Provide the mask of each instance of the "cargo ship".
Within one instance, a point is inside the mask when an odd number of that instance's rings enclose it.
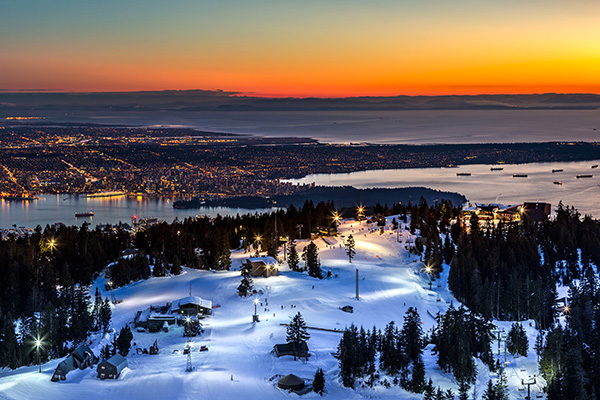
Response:
[[[503,167],[491,167],[490,170],[493,171],[502,171],[503,169]]]
[[[552,169],[552,173],[563,172],[563,169]]]
[[[598,164],[593,165],[591,167],[592,169],[597,168],[598,168]]]
[[[594,176],[591,174],[580,174],[576,175],[576,178],[591,178]]]
[[[94,215],[94,213],[90,211],[89,212],[85,212],[75,213],[75,217],[77,218],[82,217],[93,217]]]
[[[516,178],[526,178],[529,176],[526,174],[520,174],[517,173],[513,174],[513,177]]]
[[[459,172],[455,175],[460,176],[471,176],[471,173],[463,172]]]
[[[85,197],[90,198],[96,198],[111,197],[122,196],[126,194],[125,192],[119,191],[108,191],[104,192],[101,192],[89,194],[86,194]]]
[[[562,185],[562,181],[554,181],[553,183],[556,185]]]

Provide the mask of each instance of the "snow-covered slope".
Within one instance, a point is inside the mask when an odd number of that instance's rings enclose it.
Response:
[[[310,330],[311,338],[308,343],[312,355],[308,361],[294,361],[292,357],[276,357],[270,353],[276,343],[285,343],[286,324],[297,311],[302,314],[308,326],[340,330],[352,323],[370,330],[374,325],[382,329],[391,320],[401,325],[405,311],[412,306],[420,311],[425,332],[435,325],[433,317],[438,311],[445,311],[453,299],[445,283],[447,270],[430,292],[422,264],[416,256],[408,254],[406,240],[411,236],[404,228],[394,233],[388,225],[383,235],[363,222],[347,220],[340,224],[341,235],[353,234],[356,241],[356,258],[349,264],[343,245],[345,236],[316,240],[324,274],[331,270],[333,277],[321,280],[281,267],[279,276],[254,279],[255,288],[263,293],[251,298],[239,298],[235,292],[240,281],[239,265],[249,255],[239,251],[232,254],[235,271],[215,272],[186,269],[178,276],[148,279],[115,290],[115,296],[124,301],[114,306],[112,326],[116,331],[133,320],[136,312],[152,305],[164,304],[192,294],[212,301],[215,308],[212,316],[203,321],[205,332],[194,339],[195,348],[192,354],[193,372],[186,372],[187,356],[182,354],[186,343],[182,327],[172,327],[169,332],[151,333],[134,332],[135,347],[149,347],[156,339],[160,348],[160,355],[137,355],[134,348],[127,357],[129,366],[116,381],[96,379],[95,368],[68,373],[66,381],[55,383],[49,380],[60,359],[43,364],[41,375],[34,366],[0,372],[0,399],[234,399],[238,398],[251,399],[294,398],[298,396],[276,388],[277,377],[291,373],[311,381],[317,368],[325,371],[327,397],[339,399],[368,398],[421,398],[396,387],[352,390],[343,387],[339,379],[337,361],[333,356],[342,334],[338,332]],[[457,389],[451,375],[442,373],[437,366],[435,357],[425,350],[427,374],[439,387]],[[517,397],[518,374],[527,375],[520,369],[521,365],[535,372],[535,354],[526,360],[517,361],[518,369],[508,369],[513,396]],[[100,348],[112,339],[108,334],[92,336],[92,347],[98,355]],[[480,396],[489,376],[487,369],[479,363]],[[355,273],[359,269],[360,300],[355,299]],[[259,323],[253,323],[254,298],[258,298]],[[352,304],[354,313],[342,312],[339,307]],[[94,284],[104,290],[105,279],[100,277]],[[297,248],[301,252],[307,241],[300,241]],[[198,352],[201,345],[207,346],[210,351]],[[303,398],[320,398],[311,392]]]

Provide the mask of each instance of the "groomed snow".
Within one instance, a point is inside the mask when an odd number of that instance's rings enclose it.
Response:
[[[234,271],[216,272],[185,269],[180,276],[156,278],[136,282],[114,291],[115,297],[124,301],[113,307],[112,327],[116,330],[133,321],[136,311],[178,300],[191,294],[213,302],[213,315],[203,321],[205,332],[200,336],[193,338],[195,347],[192,352],[193,372],[186,372],[187,356],[182,353],[187,340],[183,336],[183,327],[172,326],[168,333],[149,333],[133,332],[136,347],[148,348],[156,339],[160,349],[159,355],[138,355],[133,347],[127,358],[129,366],[116,381],[97,379],[95,369],[69,372],[66,381],[56,383],[49,380],[60,359],[42,365],[42,373],[34,366],[0,372],[0,399],[86,399],[233,399],[256,400],[298,398],[296,394],[286,392],[276,388],[277,378],[291,373],[311,381],[317,368],[325,371],[327,397],[335,399],[390,398],[421,399],[421,395],[410,394],[397,386],[351,389],[341,386],[337,361],[333,356],[342,333],[309,329],[311,337],[308,343],[311,355],[308,361],[294,361],[292,357],[276,357],[270,353],[276,343],[285,343],[286,328],[280,324],[288,323],[293,315],[300,311],[308,326],[341,330],[352,323],[370,329],[375,325],[381,330],[392,319],[400,327],[407,307],[416,307],[420,312],[425,332],[435,325],[433,317],[438,311],[444,312],[453,299],[446,286],[447,267],[440,280],[434,282],[431,292],[422,264],[416,256],[408,254],[406,240],[411,236],[404,226],[397,233],[388,225],[382,236],[363,221],[343,220],[339,229],[343,236],[316,240],[324,274],[331,270],[333,277],[319,280],[302,273],[292,272],[283,263],[278,277],[254,278],[254,288],[264,293],[253,297],[241,298],[235,293],[240,281],[239,266],[250,254],[235,250],[232,255]],[[530,339],[529,357],[516,360],[509,355],[507,373],[511,387],[511,398],[524,398],[527,392],[519,391],[520,378],[536,372],[536,357],[532,349],[536,332],[525,323]],[[456,390],[453,376],[440,372],[429,346],[425,351],[427,378],[431,377],[435,385]],[[343,243],[349,233],[354,235],[357,250],[355,259],[349,264]],[[478,393],[480,397],[491,375],[479,361]],[[98,355],[102,346],[111,340],[111,334],[91,336],[92,348]],[[360,300],[355,299],[355,268],[359,270]],[[259,299],[258,310],[260,322],[252,323],[255,297]],[[94,283],[108,296],[104,289],[106,279],[100,278]],[[342,312],[338,307],[353,305],[354,313]],[[311,391],[302,397],[308,399],[321,398]],[[299,241],[296,247],[300,253],[308,241]],[[501,325],[507,332],[511,324],[504,321]],[[200,346],[207,346],[209,351],[199,352]]]

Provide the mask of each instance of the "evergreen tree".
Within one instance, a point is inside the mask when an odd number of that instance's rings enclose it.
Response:
[[[359,346],[358,341],[358,333],[356,325],[352,324],[349,328],[345,329],[337,349],[336,356],[339,366],[343,385],[346,387],[354,388],[355,379],[358,375],[361,367],[358,362],[358,350]]]
[[[468,325],[466,319],[466,313],[463,308],[455,309],[451,304],[446,314],[438,316],[438,324],[432,338],[438,352],[438,364],[443,371],[448,372],[452,372],[459,384],[462,382],[473,382],[476,376],[476,369],[473,357],[473,351],[471,347],[472,337],[472,332],[469,332]]]
[[[100,310],[102,305],[102,298],[99,290],[97,286],[95,290],[94,303],[91,315],[94,322],[94,330],[100,330],[101,328],[100,322],[99,319]]]
[[[172,263],[170,267],[170,271],[173,275],[177,275],[181,274],[182,271],[181,262],[180,258],[176,255],[173,258]]]
[[[241,277],[242,275],[241,283],[238,287],[238,296],[245,297],[251,294],[253,289],[253,282],[250,271],[251,271],[251,265],[249,262],[244,264],[241,270]]]
[[[346,253],[349,259],[349,263],[351,263],[356,253],[355,246],[355,241],[352,234],[350,234],[347,239],[345,243],[346,251]]]
[[[111,357],[111,353],[110,346],[107,344],[101,348],[100,356],[102,360],[106,360]]]
[[[316,245],[312,241],[306,248],[306,255],[305,253],[306,264],[310,276],[321,279],[322,278],[322,274],[318,257],[318,249]]]
[[[0,366],[7,366],[12,369],[17,369],[20,365],[20,361],[18,355],[19,345],[15,331],[14,322],[9,314],[3,316],[0,312],[0,321],[2,322],[0,334]]]
[[[521,324],[515,322],[512,326],[508,334],[507,343],[507,349],[510,354],[519,354],[525,357],[527,356],[528,346],[528,341],[527,336]]]
[[[395,375],[404,370],[407,366],[407,359],[405,356],[400,339],[400,333],[392,320],[386,327],[381,342],[381,346],[380,363],[385,372],[391,375]]]
[[[295,361],[297,356],[300,352],[301,346],[307,342],[310,337],[310,334],[308,334],[306,325],[302,316],[299,311],[292,319],[290,323],[287,328],[286,340],[293,350],[294,356]]]
[[[416,362],[422,355],[424,344],[423,333],[420,316],[415,308],[409,307],[405,314],[403,326],[400,332],[400,340],[401,346],[409,361]]]
[[[436,392],[432,382],[431,377],[428,382],[426,384],[423,391],[424,395],[423,400],[435,400],[436,398]]]
[[[416,393],[423,393],[425,386],[425,365],[421,357],[419,357],[415,360],[413,360],[412,374],[409,387],[410,391]]]
[[[463,382],[459,385],[458,400],[468,400],[468,395],[469,385],[467,382]]]
[[[229,270],[231,267],[231,254],[228,239],[229,238],[225,237],[221,241],[221,247],[219,256],[218,261],[218,269],[223,270]]]
[[[129,352],[131,346],[131,342],[133,338],[133,335],[129,327],[130,326],[125,325],[120,331],[119,335],[117,339],[118,353],[125,357]]]
[[[496,391],[491,379],[488,382],[488,383],[487,387],[483,394],[482,400],[499,400],[496,396]]]
[[[324,392],[325,384],[325,379],[323,370],[320,367],[316,372],[314,377],[313,384],[313,391],[317,393],[322,396]]]
[[[296,249],[296,243],[294,239],[291,239],[288,244],[289,248],[288,263],[289,268],[293,271],[300,271],[299,264],[299,257],[298,253]]]
[[[100,308],[98,318],[98,324],[99,328],[106,332],[110,324],[112,316],[112,312],[111,305],[108,299],[105,299]]]
[[[152,275],[155,277],[161,277],[166,276],[166,269],[165,269],[163,261],[162,256],[160,256],[155,259],[155,263],[153,268],[152,271]]]
[[[503,366],[501,366],[498,372],[499,377],[494,387],[495,391],[496,399],[499,400],[509,400],[508,393],[508,388],[507,377]]]

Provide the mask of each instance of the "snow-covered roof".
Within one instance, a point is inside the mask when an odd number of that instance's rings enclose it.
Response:
[[[268,265],[278,265],[279,263],[276,259],[270,256],[265,256],[267,257],[257,257],[249,258],[247,259],[251,262],[263,262]]]
[[[199,306],[206,308],[212,309],[212,301],[203,299],[201,297],[195,296],[190,296],[183,298],[174,302],[173,305],[173,309],[178,309],[183,305],[187,304],[191,304]]]
[[[124,357],[117,353],[107,360],[107,362],[115,366],[118,372],[120,373],[122,369],[126,367],[127,365],[127,361]]]

